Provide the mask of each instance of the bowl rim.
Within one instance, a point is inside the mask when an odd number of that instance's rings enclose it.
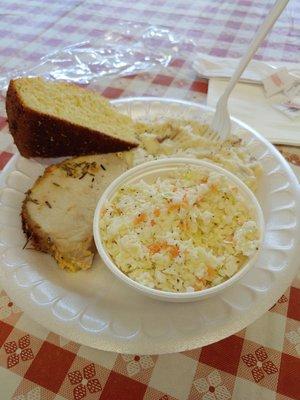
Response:
[[[100,197],[94,212],[93,227],[94,241],[99,254],[103,261],[115,276],[128,285],[142,293],[160,300],[180,301],[195,300],[202,299],[218,293],[227,288],[242,278],[253,266],[259,255],[263,242],[265,226],[263,214],[260,204],[251,189],[235,175],[227,170],[219,166],[208,161],[183,157],[170,157],[150,161],[140,164],[126,171],[110,183]],[[213,287],[193,292],[169,292],[151,288],[135,281],[122,272],[112,260],[102,243],[99,225],[100,215],[100,211],[108,199],[112,198],[114,194],[120,186],[136,176],[136,175],[141,177],[149,170],[154,172],[156,168],[163,166],[175,166],[176,164],[185,166],[189,165],[199,167],[204,167],[224,175],[242,191],[251,201],[256,217],[256,221],[259,227],[260,236],[258,245],[258,249],[255,253],[240,270],[227,280]]]

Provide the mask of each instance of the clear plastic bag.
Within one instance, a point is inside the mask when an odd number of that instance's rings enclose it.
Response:
[[[98,40],[81,42],[65,47],[43,57],[38,64],[26,70],[14,70],[5,76],[0,78],[0,89],[4,95],[10,79],[19,76],[42,76],[51,79],[65,80],[83,85],[88,85],[94,80],[109,76],[113,78],[120,77],[167,68],[171,62],[173,58],[186,55],[184,49],[188,44],[189,48],[196,46],[193,41],[180,37],[169,29],[151,25],[147,26],[135,23],[122,23],[122,34],[114,31],[99,31]]]

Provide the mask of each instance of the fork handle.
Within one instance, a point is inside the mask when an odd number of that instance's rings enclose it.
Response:
[[[272,9],[267,16],[264,21],[254,37],[245,55],[241,59],[239,64],[236,70],[230,80],[222,96],[221,97],[223,101],[228,97],[242,74],[263,40],[286,6],[289,0],[277,0]]]

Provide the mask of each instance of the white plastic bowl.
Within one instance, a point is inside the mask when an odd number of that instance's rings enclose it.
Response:
[[[248,272],[254,264],[260,251],[264,232],[264,220],[261,208],[255,196],[252,192],[241,180],[231,173],[224,169],[211,163],[202,160],[182,158],[166,158],[145,163],[131,169],[121,175],[111,183],[102,195],[97,205],[94,216],[93,228],[95,244],[100,255],[104,262],[114,275],[126,284],[138,291],[155,299],[172,302],[186,302],[198,300],[209,297],[218,293],[232,285]],[[102,242],[99,226],[100,212],[107,202],[111,200],[120,186],[137,182],[141,179],[147,180],[154,179],[159,176],[163,176],[174,170],[183,166],[194,166],[217,172],[222,175],[227,177],[229,181],[237,187],[247,203],[249,207],[253,209],[260,234],[258,250],[239,271],[226,281],[216,286],[201,291],[181,293],[168,292],[150,288],[143,285],[131,279],[117,267],[107,252]]]

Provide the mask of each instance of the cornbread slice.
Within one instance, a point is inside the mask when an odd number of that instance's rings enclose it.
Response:
[[[8,119],[9,129],[22,156],[27,157],[54,157],[104,153],[128,150],[137,146],[138,142],[135,137],[136,125],[131,118],[120,113],[112,107],[108,101],[96,93],[68,83],[50,81],[38,78],[22,78],[11,80],[8,88],[6,100],[6,108]]]
[[[60,267],[70,271],[85,270],[91,267],[92,262],[95,251],[95,246],[93,238],[93,217],[95,208],[100,195],[113,179],[127,169],[126,163],[118,158],[116,154],[85,156],[69,159],[61,163],[50,166],[45,170],[43,176],[39,177],[33,186],[27,193],[23,204],[21,213],[23,229],[31,245],[36,249],[51,254],[55,259]]]

